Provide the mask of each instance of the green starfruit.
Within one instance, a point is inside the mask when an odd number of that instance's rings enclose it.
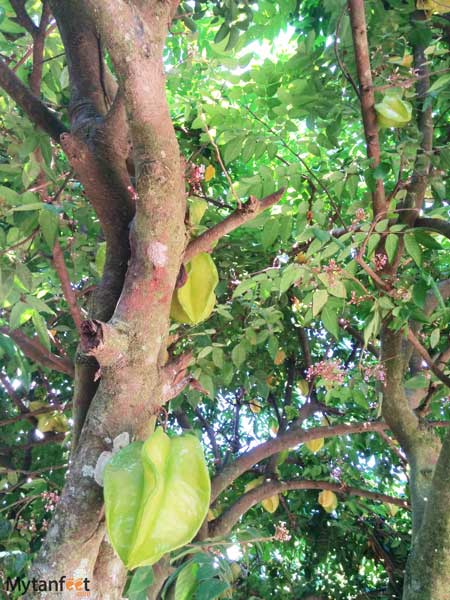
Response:
[[[211,256],[207,253],[201,253],[196,256],[186,265],[187,277],[186,283],[175,291],[172,299],[171,312],[171,317],[178,322],[194,325],[206,320],[211,314],[214,308],[216,297],[214,292],[219,280],[216,266]]]
[[[412,115],[412,106],[409,102],[404,100],[397,94],[393,93],[389,94],[386,94],[381,103],[376,103],[375,108],[377,115],[378,124],[380,128],[401,127],[405,126],[411,119]]]
[[[106,523],[109,538],[114,549],[126,567],[130,570],[155,563],[165,554],[188,543],[194,538],[207,514],[210,500],[210,479],[200,443],[194,434],[185,434],[171,439],[162,429],[158,429],[144,442],[134,442],[114,454],[104,470],[104,494]]]

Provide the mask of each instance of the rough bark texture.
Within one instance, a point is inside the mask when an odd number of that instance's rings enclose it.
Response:
[[[103,335],[98,345],[91,349],[101,368],[101,382],[92,400],[94,364],[82,360],[74,401],[84,400],[83,412],[90,406],[79,442],[73,455],[63,496],[47,537],[33,568],[33,575],[42,578],[54,578],[56,574],[79,572],[91,579],[110,583],[93,591],[96,598],[120,598],[123,581],[123,568],[102,541],[104,536],[101,513],[102,492],[92,477],[99,453],[110,448],[113,438],[126,430],[132,438],[138,437],[150,416],[157,411],[163,394],[161,377],[171,301],[185,246],[185,196],[179,151],[165,97],[162,52],[175,3],[150,2],[141,7],[106,0],[102,2],[54,2],[53,6],[67,51],[72,84],[72,132],[63,136],[62,144],[100,220],[107,243],[107,256],[103,280],[94,299],[92,314],[102,332],[112,330],[114,335]],[[114,63],[124,101],[106,114],[108,103],[102,83],[98,35],[106,46]],[[124,105],[128,116],[136,170],[136,213],[129,231],[132,206],[125,161],[128,153],[126,132],[117,131],[116,125],[122,118]],[[120,30],[115,26],[118,20],[123,24]],[[81,425],[84,415],[75,417]],[[120,337],[120,348],[115,342]]]

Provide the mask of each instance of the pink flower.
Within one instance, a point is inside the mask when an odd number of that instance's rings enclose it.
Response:
[[[378,271],[382,270],[385,265],[386,265],[387,261],[387,256],[384,254],[379,253],[377,254],[376,254],[374,259],[375,269]]]
[[[317,377],[321,377],[327,384],[343,384],[345,374],[342,368],[342,362],[338,359],[334,359],[332,360],[325,360],[317,363],[308,368],[306,375],[306,380],[311,381]]]

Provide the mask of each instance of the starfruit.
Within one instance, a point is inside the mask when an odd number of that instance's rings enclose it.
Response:
[[[377,115],[378,124],[380,128],[401,127],[405,126],[411,119],[412,113],[412,105],[408,102],[404,100],[397,94],[386,94],[381,102],[374,105]]]
[[[37,427],[42,433],[51,432],[65,433],[70,429],[67,417],[59,411],[49,411],[36,416],[38,424]],[[31,411],[36,411],[42,408],[48,408],[49,406],[46,402],[36,401],[31,401],[29,407]]]
[[[305,445],[312,453],[316,453],[321,450],[321,449],[324,445],[324,438],[318,438],[309,441],[305,443]]]
[[[328,490],[324,490],[319,493],[318,500],[320,505],[329,513],[334,511],[338,504],[338,500],[336,495],[332,491]]]
[[[171,318],[179,322],[195,325],[209,318],[214,308],[216,297],[214,292],[219,280],[216,266],[211,256],[207,253],[201,253],[196,256],[186,265],[187,277],[186,283],[181,287],[176,289],[172,299],[171,312]]]
[[[134,442],[114,454],[106,466],[104,473],[104,493],[106,524],[109,538],[114,549],[126,567],[130,570],[155,563],[165,554],[188,543],[194,538],[207,514],[210,500],[210,480],[201,445],[196,436],[188,433],[171,439],[162,429],[158,429],[144,442]]]
[[[421,10],[425,10],[426,12],[431,14],[434,13],[439,13],[444,14],[450,12],[450,0],[417,0],[416,7]]]
[[[286,353],[282,350],[278,350],[275,356],[274,360],[274,364],[277,366],[278,366],[282,365],[286,358]]]
[[[199,225],[207,209],[208,209],[208,205],[207,201],[200,198],[188,198],[189,214],[189,220],[191,225]]]
[[[215,169],[213,165],[210,164],[206,167],[204,179],[206,183],[207,182],[208,182],[215,177],[215,173],[216,173]]]
[[[270,513],[274,513],[277,509],[279,505],[279,498],[278,494],[276,494],[261,501],[261,504],[266,511]]]

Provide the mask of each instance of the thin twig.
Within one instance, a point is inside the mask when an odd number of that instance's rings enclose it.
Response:
[[[204,113],[201,116],[206,132],[211,143],[215,150],[217,159],[227,180],[231,190],[232,194],[236,201],[238,207],[241,208],[242,204],[240,199],[236,191],[232,180],[226,168],[219,149],[211,133],[207,124],[206,119]]]

